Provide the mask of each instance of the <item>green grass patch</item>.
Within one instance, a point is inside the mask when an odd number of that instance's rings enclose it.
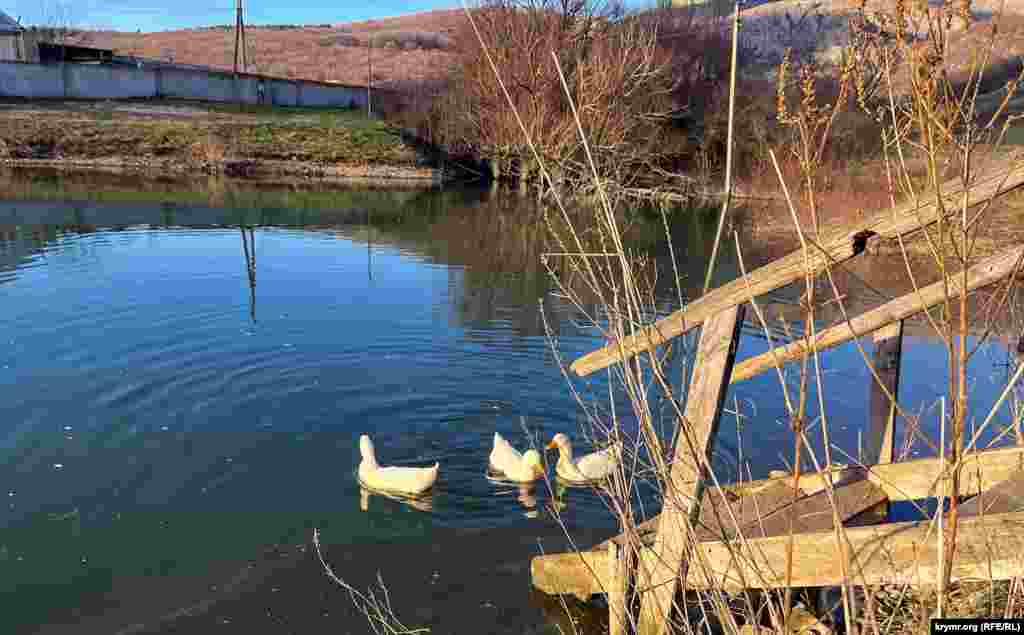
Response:
[[[400,132],[383,121],[366,116],[364,112],[345,109],[317,109],[224,104],[208,106],[211,112],[240,115],[236,118],[195,116],[139,117],[137,112],[107,111],[83,118],[79,114],[73,126],[67,125],[67,116],[59,113],[45,113],[38,117],[15,120],[0,121],[0,139],[18,156],[41,158],[71,158],[94,159],[113,157],[179,157],[183,160],[292,160],[328,164],[347,164],[408,165],[416,161],[416,151],[403,141]]]

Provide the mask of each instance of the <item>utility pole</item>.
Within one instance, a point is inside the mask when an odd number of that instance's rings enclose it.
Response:
[[[368,117],[372,116],[372,101],[371,96],[372,74],[372,42],[373,38],[372,33],[368,35],[368,45],[367,66],[368,70],[367,79],[367,113]]]
[[[233,70],[236,75],[239,71],[239,62],[241,58],[241,68],[243,73],[247,71],[245,30],[244,24],[243,5],[243,0],[236,0],[236,15]]]

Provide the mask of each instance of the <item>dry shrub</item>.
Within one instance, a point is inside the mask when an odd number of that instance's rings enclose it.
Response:
[[[594,149],[601,173],[626,184],[651,167],[668,167],[687,150],[687,138],[680,117],[697,91],[700,62],[711,41],[723,48],[704,24],[692,20],[687,12],[662,10],[627,16],[612,7],[593,2],[564,4],[553,1],[489,0],[471,13],[480,36],[461,34],[454,39],[461,43],[458,66],[447,93],[436,103],[429,124],[429,138],[457,152],[467,152],[492,160],[501,172],[532,171],[532,156],[515,113],[519,113],[529,138],[553,170],[572,178],[584,163],[583,148],[559,73],[559,66],[579,113],[584,133]]]
[[[227,147],[222,141],[212,134],[208,134],[206,138],[192,143],[189,148],[189,154],[192,161],[203,164],[218,164],[223,162],[227,155]]]

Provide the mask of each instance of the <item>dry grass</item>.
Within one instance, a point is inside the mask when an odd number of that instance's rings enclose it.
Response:
[[[958,101],[947,75],[940,72],[947,34],[933,21],[925,44],[934,55],[925,57],[903,42],[885,43],[880,69],[848,56],[834,72],[834,94],[821,89],[818,70],[809,58],[791,66],[789,54],[779,71],[777,118],[792,134],[780,144],[768,143],[772,166],[805,262],[800,308],[803,313],[803,335],[788,336],[803,341],[805,354],[795,365],[798,382],[785,381],[781,367],[777,368],[793,438],[792,468],[798,478],[802,467],[825,472],[835,464],[830,433],[832,420],[816,335],[821,306],[831,303],[840,307],[843,322],[849,323],[847,303],[837,276],[845,267],[840,262],[811,267],[815,238],[839,229],[840,219],[828,209],[827,193],[836,183],[835,123],[842,112],[858,104],[871,116],[877,102],[887,115],[877,121],[885,150],[885,203],[895,207],[897,199],[932,201],[941,212],[934,227],[916,236],[926,243],[932,274],[948,282],[961,276],[979,257],[976,240],[992,209],[987,203],[970,210],[966,197],[950,203],[942,196],[949,170],[967,180],[978,160],[997,151],[1001,136],[975,132],[973,108]],[[635,505],[639,488],[654,488],[664,510],[674,510],[682,542],[673,548],[690,550],[701,490],[678,487],[700,481],[716,491],[719,481],[704,439],[692,437],[716,429],[705,411],[682,405],[687,367],[677,384],[675,370],[651,343],[651,350],[626,355],[608,368],[612,388],[607,396],[578,393],[575,381],[566,381],[588,418],[582,432],[602,443],[634,442],[625,464],[600,487],[624,534],[626,560],[635,559],[642,546],[635,530],[645,511]],[[920,619],[885,620],[883,603],[861,593],[854,559],[843,545],[848,539],[838,516],[832,479],[825,479],[825,491],[832,506],[836,558],[844,580],[838,591],[847,632],[896,633],[908,627],[920,632],[930,616],[975,615],[1014,610],[1010,599],[998,604],[992,593],[987,610],[958,596],[963,587],[951,581],[959,528],[958,507],[963,452],[978,438],[969,425],[968,339],[1006,316],[1006,304],[972,305],[963,279],[959,292],[948,292],[940,309],[928,313],[929,326],[947,349],[946,395],[936,427],[944,432],[932,442],[946,463],[940,479],[950,484],[950,514],[936,514],[939,565],[927,582],[938,590],[933,606],[919,593]],[[590,224],[572,224],[556,236],[567,260],[600,299],[596,311],[552,272],[552,283],[588,325],[602,332],[612,350],[627,337],[642,338],[658,309],[646,263],[633,257],[621,234],[617,200],[604,194],[602,163],[592,159],[587,146],[588,163],[599,197]],[[712,591],[664,596],[672,608],[652,617],[670,633],[704,632],[706,624],[730,634],[741,624],[771,623],[773,632],[787,632],[795,594],[790,590],[754,595],[745,592],[731,602],[697,548],[691,561],[670,562],[675,587],[687,592],[687,574],[696,572],[712,586]],[[891,79],[895,59],[908,60],[913,89],[907,102],[887,99],[896,90]],[[627,633],[635,629],[632,590],[627,585],[625,601],[612,605]],[[757,573],[756,557],[741,541],[723,543],[732,561],[748,561]],[[885,92],[870,93],[864,89],[873,70],[885,79]],[[754,297],[749,298],[768,341],[774,338]],[[566,207],[556,191],[550,214],[567,219]],[[587,143],[585,128],[566,88],[582,145]],[[851,180],[833,202],[850,204],[855,186]],[[907,277],[914,288],[920,287],[901,239]],[[858,342],[867,369],[877,378],[878,370]],[[792,540],[785,561],[787,576],[793,573]],[[784,173],[774,152],[792,157]],[[810,435],[820,435],[823,454],[813,450]],[[898,417],[910,419],[890,392]],[[727,525],[732,514],[723,505],[718,514]],[[639,570],[636,587],[653,583]],[[551,331],[551,348],[557,357],[560,341]],[[997,401],[981,428],[988,426],[1000,405]],[[895,19],[903,22],[905,5],[897,4]],[[674,436],[674,466],[666,463]],[[998,292],[1010,294],[1015,275]],[[737,240],[742,278],[747,275]],[[1007,392],[1024,369],[1018,366]],[[529,119],[520,132],[530,138]],[[517,110],[517,103],[510,97],[507,108]],[[642,600],[646,612],[653,593]],[[879,172],[871,175],[878,190]],[[603,247],[595,257],[593,242]]]

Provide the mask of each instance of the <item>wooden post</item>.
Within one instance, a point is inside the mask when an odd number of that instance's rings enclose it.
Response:
[[[901,362],[903,323],[902,319],[876,331],[873,336],[874,344],[874,356],[873,363],[879,379],[870,376],[869,401],[869,426],[863,461],[865,465],[885,464],[893,462],[894,446],[894,429],[896,409],[896,403],[889,399],[888,393],[897,399]]]
[[[663,635],[668,632],[673,604],[680,581],[687,578],[689,549],[693,540],[691,529],[699,514],[707,463],[710,459],[731,372],[743,317],[743,306],[739,305],[724,310],[708,318],[703,324],[684,416],[677,438],[671,471],[665,487],[665,498],[654,546],[655,560],[641,573],[638,583],[649,587],[651,580],[672,580],[668,583],[651,588],[641,599],[640,635]]]
[[[611,540],[608,544],[609,572],[609,587],[606,591],[609,610],[609,635],[627,635],[629,620],[628,612],[629,608],[627,599],[630,577],[629,555],[630,551],[629,545],[622,547]]]
[[[752,295],[759,296],[801,279],[810,273],[819,273],[862,252],[869,237],[895,238],[928,226],[944,214],[936,201],[943,203],[942,210],[949,200],[970,207],[1000,195],[1024,184],[1024,164],[1014,163],[1007,171],[1006,162],[984,173],[979,173],[966,190],[959,177],[940,186],[941,196],[929,199],[930,195],[918,197],[893,209],[888,209],[856,223],[837,228],[817,241],[809,256],[800,249],[717,288],[690,302],[687,306],[622,340],[613,342],[574,361],[570,368],[579,376],[585,376],[643,351],[650,350],[688,331],[737,302],[743,302]]]
[[[959,293],[963,276],[962,272],[952,275],[947,281],[942,280],[907,294],[838,324],[818,332],[815,341],[817,350],[821,351],[879,330],[883,327],[915,315],[942,302],[952,293]],[[972,291],[994,283],[1015,273],[1024,259],[1024,245],[1018,245],[1012,248],[988,258],[967,270],[967,290]],[[803,340],[777,347],[765,353],[748,358],[735,365],[731,379],[733,383],[752,377],[761,372],[775,368],[776,364],[802,359],[809,352]]]

